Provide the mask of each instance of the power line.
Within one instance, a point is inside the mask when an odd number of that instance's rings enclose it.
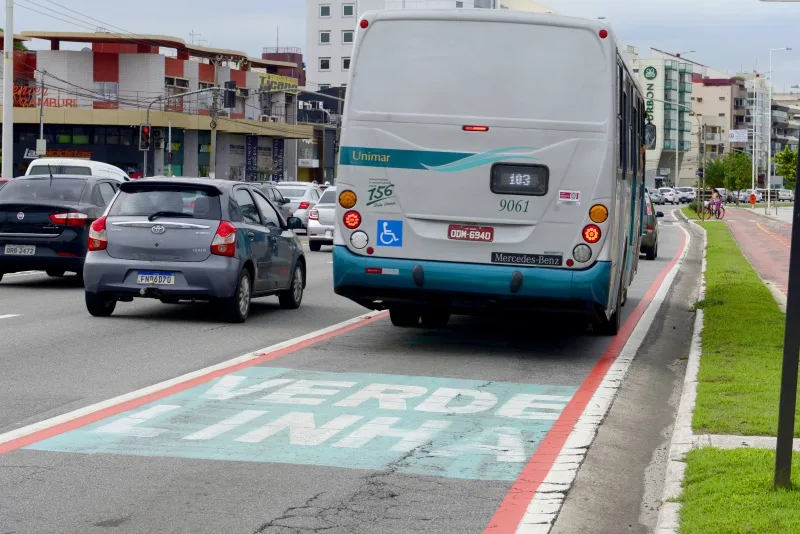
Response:
[[[61,18],[26,6],[18,3],[25,0],[16,0],[17,3],[16,6],[42,15],[65,22],[94,31],[96,29],[84,25],[68,21]]]

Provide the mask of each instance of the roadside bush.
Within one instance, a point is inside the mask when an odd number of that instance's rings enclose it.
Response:
[[[693,200],[687,207],[692,211],[697,214],[701,208],[701,201],[699,200]]]

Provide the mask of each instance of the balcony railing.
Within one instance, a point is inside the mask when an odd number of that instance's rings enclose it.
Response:
[[[297,47],[263,47],[263,54],[301,54],[302,52],[301,48]]]
[[[676,146],[676,140],[672,139],[665,139],[664,142],[664,149],[667,150],[675,150]]]
[[[674,120],[665,119],[664,124],[664,129],[667,130],[676,130],[678,122]]]
[[[693,65],[689,63],[681,63],[679,68],[680,72],[687,72],[692,73],[693,71]]]
[[[677,90],[678,90],[679,86],[679,82],[678,81],[666,80],[664,86],[666,91]]]
[[[666,60],[665,63],[665,69],[668,70],[678,70],[678,62],[673,60]]]
[[[705,136],[706,141],[714,141],[718,142],[722,140],[720,134],[716,133],[706,133]]]
[[[680,130],[684,132],[691,132],[692,128],[691,122],[686,121],[680,123]]]
[[[682,151],[686,151],[691,150],[692,145],[691,141],[681,141],[679,144],[679,150]]]
[[[683,93],[692,93],[693,89],[693,87],[691,83],[681,83],[679,87],[679,91]]]

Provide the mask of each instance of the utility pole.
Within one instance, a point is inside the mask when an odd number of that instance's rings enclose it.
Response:
[[[216,178],[216,157],[217,135],[218,103],[219,87],[218,71],[219,57],[211,61],[214,68],[214,87],[212,93],[212,102],[210,128],[210,146],[209,169],[209,176],[212,180]]]
[[[40,127],[39,138],[36,144],[36,155],[42,157],[46,156],[46,142],[44,138],[44,102],[45,86],[44,82],[45,72],[41,72],[40,95]]]
[[[6,20],[4,33],[3,78],[3,117],[2,140],[2,177],[13,178],[13,121],[14,99],[13,95],[14,67],[14,50],[13,35],[14,31],[13,20],[13,0],[6,0]]]
[[[172,137],[171,118],[168,122],[168,176],[172,176]]]

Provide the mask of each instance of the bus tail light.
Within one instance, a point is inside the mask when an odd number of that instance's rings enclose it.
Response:
[[[579,244],[574,247],[573,251],[573,255],[574,259],[580,263],[584,263],[588,262],[592,258],[592,253],[591,248],[587,245],[583,244]]]
[[[343,220],[345,227],[352,230],[358,228],[362,221],[361,215],[355,211],[349,211],[344,214]]]
[[[344,190],[339,195],[339,203],[342,208],[347,209],[351,209],[356,205],[357,201],[357,197],[354,192],[349,190]]]
[[[592,206],[589,212],[591,221],[599,224],[605,222],[608,218],[608,209],[604,206],[600,204]]]
[[[592,244],[596,243],[600,240],[601,236],[601,231],[599,227],[593,224],[585,226],[582,232],[583,239],[588,243]]]

